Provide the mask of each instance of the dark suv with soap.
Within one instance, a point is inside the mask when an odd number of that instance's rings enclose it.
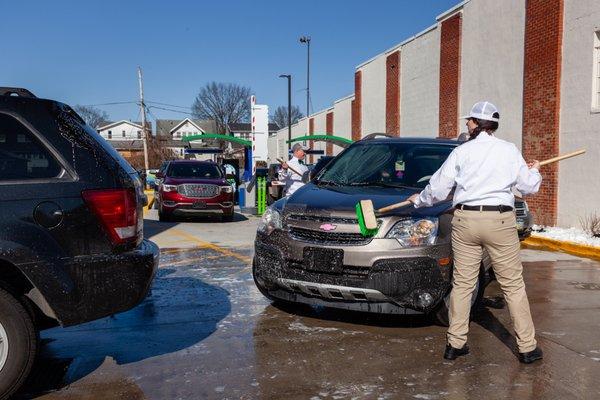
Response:
[[[377,313],[412,314],[434,313],[442,324],[447,324],[447,307],[451,282],[453,259],[450,237],[453,209],[450,199],[430,208],[405,207],[378,217],[379,228],[374,237],[361,236],[354,206],[362,199],[372,199],[375,209],[401,201],[425,188],[433,174],[460,143],[454,140],[394,138],[383,135],[371,135],[349,147],[325,166],[314,179],[290,196],[274,203],[264,214],[257,231],[253,272],[256,285],[265,296],[274,300]],[[485,286],[491,279],[489,255],[485,254],[477,287],[472,299],[473,305],[482,297]],[[512,212],[525,237],[531,223],[526,204],[520,199],[516,203],[517,213]]]
[[[158,264],[159,250],[155,244],[143,238],[143,207],[146,201],[138,174],[97,132],[90,128],[72,108],[60,102],[37,98],[26,89],[0,88],[0,400],[9,397],[23,382],[31,369],[39,344],[39,330],[58,325],[69,326],[100,318],[132,308],[146,296]]]

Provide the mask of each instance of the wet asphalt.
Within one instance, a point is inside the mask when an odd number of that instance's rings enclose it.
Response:
[[[524,366],[518,362],[508,311],[504,306],[497,282],[488,286],[484,303],[471,324],[469,340],[471,354],[454,362],[442,360],[446,330],[423,317],[386,317],[303,307],[284,307],[271,304],[255,288],[251,273],[252,240],[258,219],[239,215],[232,224],[206,219],[164,224],[155,221],[154,211],[145,220],[145,234],[162,247],[160,266],[150,294],[144,302],[130,311],[71,328],[56,328],[42,332],[42,349],[36,369],[18,399],[345,399],[600,399],[600,263],[563,254],[523,249],[524,274],[539,342],[544,351],[544,361]]]

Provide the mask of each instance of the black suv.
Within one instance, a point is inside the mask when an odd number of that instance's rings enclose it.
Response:
[[[38,346],[39,330],[58,325],[69,326],[100,318],[132,308],[146,296],[158,264],[159,250],[155,244],[143,239],[143,207],[145,199],[138,173],[69,106],[55,101],[39,99],[25,89],[0,88],[0,399],[9,397],[26,378],[34,361]]]

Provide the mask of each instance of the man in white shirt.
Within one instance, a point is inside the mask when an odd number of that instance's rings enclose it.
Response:
[[[304,185],[308,177],[308,168],[304,165],[302,161],[305,157],[304,147],[300,143],[296,143],[292,147],[293,156],[289,161],[282,163],[282,169],[279,173],[279,180],[285,182],[285,186],[284,190],[285,196],[290,196],[297,190]]]
[[[535,339],[535,332],[522,274],[522,265],[520,259],[520,245],[517,232],[512,189],[516,189],[524,195],[538,192],[541,182],[538,160],[527,165],[515,144],[496,138],[493,133],[498,129],[499,114],[495,106],[488,102],[481,102],[474,105],[470,113],[466,118],[470,136],[469,141],[455,149],[436,173],[432,176],[428,185],[423,191],[410,197],[415,207],[427,207],[444,200],[454,187],[453,205],[456,209],[452,222],[452,242],[454,258],[453,287],[450,297],[447,342],[444,358],[452,360],[469,352],[467,345],[471,300],[479,275],[483,249],[489,253],[495,274],[503,292],[514,325],[519,351],[519,360],[524,363],[530,363],[542,358],[542,352]]]

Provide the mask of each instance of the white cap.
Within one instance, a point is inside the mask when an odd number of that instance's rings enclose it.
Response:
[[[292,153],[296,151],[301,149],[305,151],[308,149],[308,148],[304,146],[300,143],[295,143],[292,147]]]
[[[481,120],[485,120],[497,122],[499,121],[499,114],[498,110],[495,105],[487,101],[482,101],[474,104],[469,114],[469,115],[461,117],[463,119],[476,118]]]

